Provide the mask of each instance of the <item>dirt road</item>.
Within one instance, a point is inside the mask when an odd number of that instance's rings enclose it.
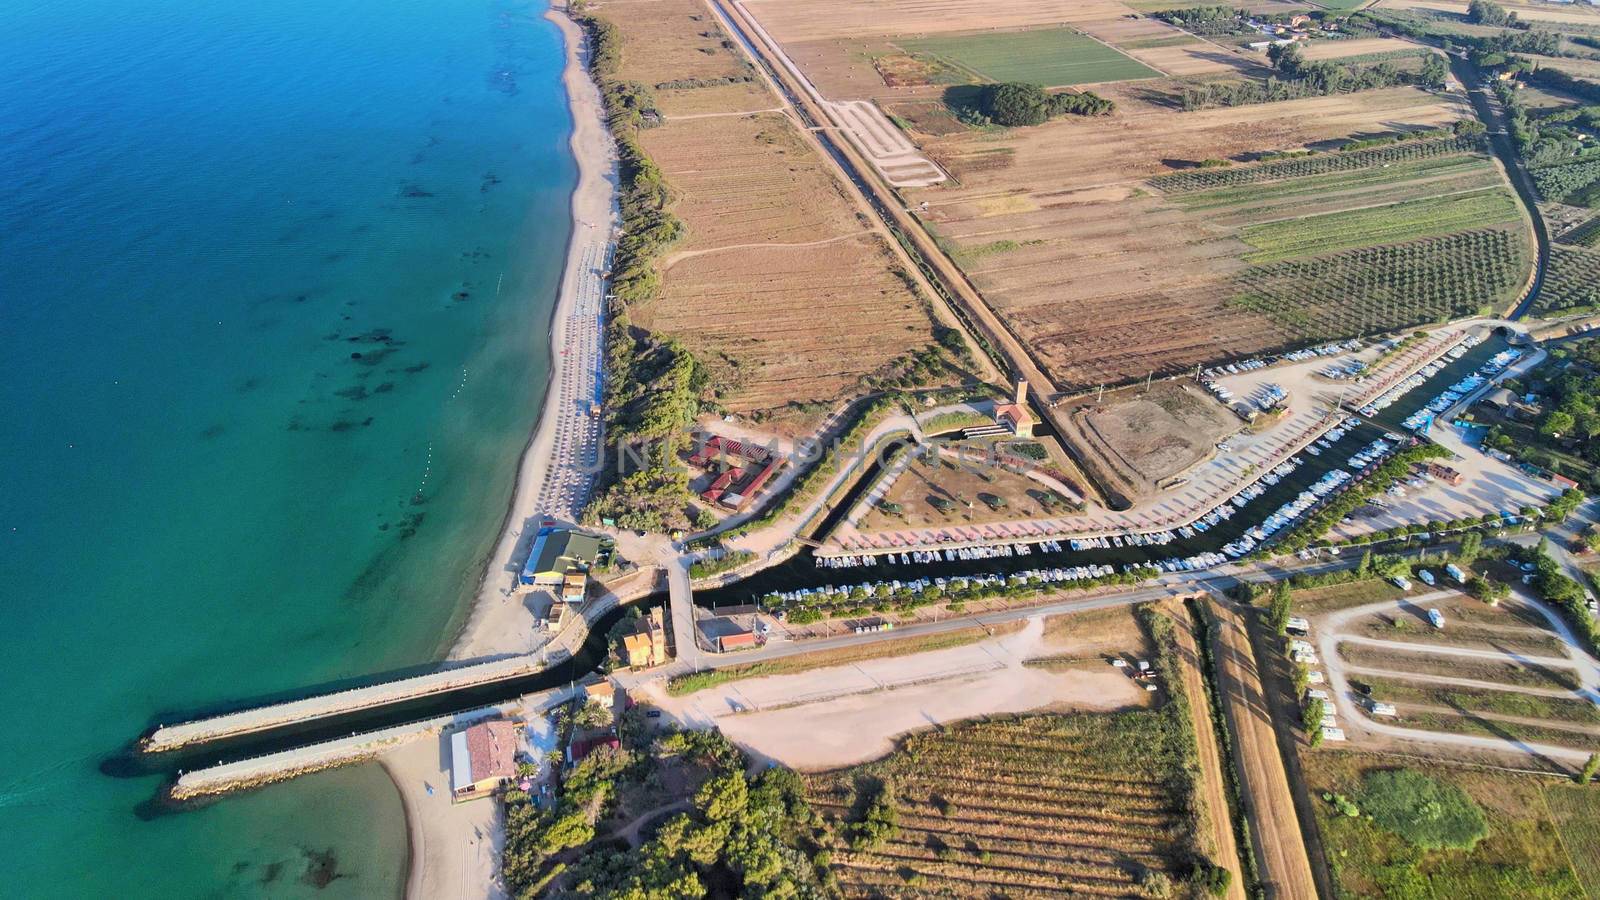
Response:
[[[1194,630],[1196,626],[1186,609],[1179,607],[1174,611],[1180,654],[1183,660],[1181,677],[1190,700],[1191,715],[1195,730],[1206,816],[1210,823],[1210,845],[1214,849],[1215,861],[1234,873],[1226,896],[1232,900],[1243,900],[1246,896],[1240,853],[1231,820],[1219,741],[1215,731],[1200,664],[1201,659]]]
[[[1219,626],[1214,648],[1222,703],[1235,737],[1235,752],[1245,807],[1254,839],[1254,848],[1267,898],[1315,898],[1317,893],[1287,774],[1278,748],[1261,678],[1242,617],[1236,609],[1213,602],[1211,607]]]

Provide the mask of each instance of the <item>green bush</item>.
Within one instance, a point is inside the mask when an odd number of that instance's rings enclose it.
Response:
[[[1487,833],[1487,824],[1482,811],[1466,793],[1453,785],[1441,782],[1413,770],[1402,769],[1370,772],[1364,777],[1361,805],[1376,824],[1425,849],[1445,848],[1471,850]]]

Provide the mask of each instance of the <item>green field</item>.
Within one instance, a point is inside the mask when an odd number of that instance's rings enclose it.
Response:
[[[1591,888],[1600,884],[1600,804],[1596,797],[1597,789],[1594,785],[1584,786],[1567,784],[1547,786],[1544,791],[1545,800],[1580,882]]]
[[[1567,314],[1600,310],[1600,253],[1556,243],[1551,249],[1551,261],[1544,286],[1535,307],[1536,314],[1545,315],[1558,313]]]
[[[1482,810],[1489,832],[1472,850],[1421,849],[1374,823],[1369,816],[1347,817],[1321,797],[1328,791],[1361,802],[1361,776],[1368,770],[1395,768],[1401,761],[1380,756],[1319,752],[1306,755],[1306,776],[1315,801],[1318,831],[1341,896],[1444,898],[1569,898],[1591,896],[1597,887],[1593,843],[1600,816],[1600,788],[1582,788],[1559,780],[1442,766],[1427,767],[1427,774],[1463,790]]]
[[[1521,233],[1498,229],[1481,229],[1407,243],[1348,251],[1323,257],[1294,259],[1252,267],[1235,277],[1233,286],[1238,293],[1228,303],[1266,315],[1297,340],[1308,341],[1348,337],[1462,317],[1503,302],[1525,281],[1529,264],[1526,242]]]
[[[1497,188],[1470,193],[1279,221],[1242,229],[1241,238],[1260,251],[1244,257],[1251,263],[1267,263],[1330,252],[1377,246],[1448,234],[1463,230],[1516,221],[1520,210],[1508,192]]]
[[[1361,170],[1309,176],[1259,184],[1248,184],[1178,195],[1173,201],[1186,210],[1221,209],[1249,204],[1258,206],[1275,205],[1287,200],[1313,202],[1332,197],[1337,192],[1344,201],[1357,192],[1389,193],[1388,200],[1399,200],[1396,191],[1430,195],[1496,187],[1502,183],[1499,173],[1484,156],[1475,153],[1414,160]]]
[[[1052,28],[1017,32],[996,32],[895,40],[902,48],[915,55],[932,57],[940,62],[965,70],[981,81],[1006,82],[1024,82],[1053,87],[1160,77],[1160,73],[1106,45],[1069,28]]]

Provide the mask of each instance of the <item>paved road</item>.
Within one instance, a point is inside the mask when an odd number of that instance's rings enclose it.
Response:
[[[1448,56],[1453,74],[1467,87],[1469,98],[1479,118],[1489,130],[1490,147],[1506,169],[1515,193],[1521,201],[1531,221],[1536,250],[1535,269],[1530,289],[1507,318],[1518,320],[1526,316],[1540,296],[1550,260],[1550,238],[1538,205],[1537,191],[1508,131],[1508,124],[1499,100],[1480,86],[1485,74],[1469,60],[1452,55]]]

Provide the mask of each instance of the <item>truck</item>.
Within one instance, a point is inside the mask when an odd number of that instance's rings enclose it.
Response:
[[[1428,569],[1423,569],[1418,571],[1418,576],[1427,586],[1436,586],[1436,580],[1433,574]]]
[[[1302,617],[1291,617],[1287,620],[1286,627],[1286,631],[1291,634],[1299,636],[1304,636],[1308,634],[1310,629],[1310,624],[1308,620]]]
[[[1393,704],[1374,700],[1370,700],[1368,706],[1371,715],[1392,717],[1397,715],[1396,709]]]
[[[1434,628],[1442,630],[1444,626],[1444,618],[1438,609],[1431,608],[1427,611],[1429,620]]]
[[[1457,566],[1453,563],[1447,563],[1445,567],[1446,573],[1459,584],[1465,585],[1468,579],[1465,573]]]

